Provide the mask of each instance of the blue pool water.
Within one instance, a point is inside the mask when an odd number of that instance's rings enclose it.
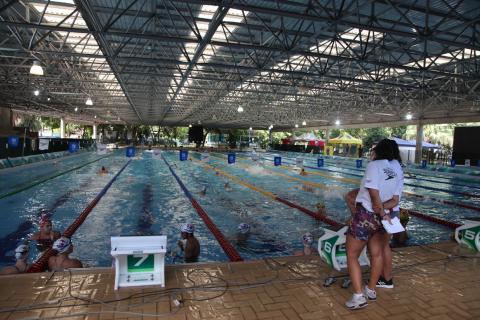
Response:
[[[74,255],[90,266],[111,266],[110,236],[129,235],[167,235],[169,251],[176,251],[180,224],[191,221],[196,227],[196,234],[202,246],[200,262],[229,260],[219,243],[206,226],[174,178],[162,157],[146,152],[141,152],[120,175],[73,236]],[[128,160],[121,150],[107,157],[88,153],[0,171],[0,196],[25,187],[35,182],[45,181],[23,191],[0,199],[0,205],[3,222],[0,226],[0,265],[12,263],[15,245],[23,239],[27,239],[38,230],[37,221],[42,211],[52,215],[55,230],[64,231]],[[175,172],[218,228],[237,250],[243,259],[249,260],[272,256],[290,255],[302,247],[301,236],[306,232],[311,232],[317,240],[326,225],[299,211],[214,172],[199,161],[179,161],[178,152],[163,152],[162,154]],[[266,153],[260,166],[251,161],[248,154],[237,154],[237,164],[228,165],[224,154],[212,154],[208,164],[260,189],[267,191],[313,211],[317,202],[325,202],[329,217],[342,223],[350,218],[342,194],[355,187],[364,170],[355,168],[354,159],[327,159],[324,169],[313,175],[314,169],[308,169],[309,175],[300,177],[297,172],[272,165],[273,153]],[[407,178],[405,190],[422,195],[425,199],[403,196],[401,206],[450,221],[461,223],[465,217],[479,216],[478,211],[438,203],[431,198],[460,202],[480,207],[479,198],[459,195],[454,191],[480,195],[480,182],[461,180],[444,172],[441,176],[427,171],[416,178]],[[453,230],[412,216],[408,226],[410,237],[408,244],[430,243],[448,240]],[[252,232],[247,241],[239,241],[236,228],[242,221],[252,225]],[[322,188],[304,188],[300,182],[285,177],[323,184]],[[281,153],[285,164],[293,166],[296,155]],[[306,166],[316,167],[316,157],[304,156]],[[101,166],[108,167],[109,175],[96,175]],[[180,259],[168,255],[167,263],[181,263]],[[39,254],[32,242],[32,259]],[[63,172],[67,172],[52,180],[47,178]],[[191,156],[200,160],[200,155],[192,151]],[[204,196],[199,193],[205,186],[208,190]],[[227,181],[232,188],[225,189]],[[79,168],[68,173],[74,166]],[[441,190],[430,190],[429,186]]]

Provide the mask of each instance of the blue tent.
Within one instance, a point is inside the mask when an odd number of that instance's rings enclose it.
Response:
[[[416,146],[416,141],[414,140],[406,140],[394,137],[389,139],[395,140],[399,147],[410,147],[415,148]],[[424,142],[426,141],[422,142],[422,148],[439,149],[440,149],[440,146],[426,142]]]

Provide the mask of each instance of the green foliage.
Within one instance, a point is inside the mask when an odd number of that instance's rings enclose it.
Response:
[[[394,137],[400,138],[402,139],[406,139],[407,126],[398,126],[400,127],[395,127],[389,128],[391,133],[391,136]]]
[[[373,128],[365,129],[365,137],[361,140],[363,140],[363,146],[364,150],[368,150],[377,142],[381,140],[390,136],[390,131],[385,128],[381,127],[383,128]]]
[[[52,130],[61,128],[60,127],[60,119],[58,118],[45,117],[41,117],[41,122],[43,127],[52,129]]]
[[[22,120],[20,124],[21,128],[22,127],[28,128],[29,131],[37,132],[41,130],[42,126],[42,124],[39,117],[33,115],[29,115],[25,114],[23,115],[22,116]]]

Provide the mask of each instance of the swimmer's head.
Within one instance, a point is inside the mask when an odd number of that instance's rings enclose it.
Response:
[[[62,236],[61,238],[57,239],[54,243],[52,247],[52,249],[57,251],[59,253],[63,253],[68,252],[72,245],[70,239]]]
[[[240,223],[237,229],[238,229],[238,231],[242,234],[246,234],[250,232],[250,225],[246,223]]]
[[[181,232],[183,233],[192,234],[194,233],[194,229],[195,229],[193,224],[189,223],[188,223],[181,225]]]
[[[319,211],[320,209],[324,210],[325,208],[325,204],[322,202],[320,202],[316,204],[316,207]]]
[[[311,233],[308,232],[303,235],[302,239],[304,246],[311,246],[313,243],[313,237]]]
[[[104,166],[102,166],[101,170],[104,171],[106,170]]]
[[[42,230],[49,231],[52,229],[52,222],[49,217],[46,213],[43,213],[40,218],[39,223],[39,225]]]
[[[22,260],[27,258],[29,253],[29,248],[27,245],[23,244],[21,245],[19,245],[15,250],[15,259],[18,260]]]

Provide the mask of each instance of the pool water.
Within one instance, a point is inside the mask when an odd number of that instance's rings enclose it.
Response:
[[[304,157],[308,175],[303,177],[293,170],[296,155],[280,153],[284,167],[273,167],[273,153],[264,153],[259,164],[252,161],[249,153],[237,154],[237,163],[228,166],[225,154],[211,154],[208,163],[201,162],[199,153],[189,152],[194,161],[179,161],[179,152],[163,152],[159,155],[140,151],[115,181],[73,236],[74,256],[89,266],[110,266],[112,262],[110,254],[110,237],[124,235],[167,235],[168,245],[167,264],[182,263],[182,259],[174,254],[178,253],[179,227],[186,222],[194,223],[196,229],[195,234],[201,244],[200,262],[217,261],[228,261],[228,257],[196,211],[170,171],[168,164],[242,258],[248,260],[277,256],[289,255],[302,248],[302,235],[307,232],[313,233],[316,242],[327,225],[262,193],[266,191],[312,211],[319,202],[325,203],[329,219],[344,223],[350,216],[343,199],[343,193],[357,187],[364,168],[355,168],[355,159],[328,159],[321,171],[310,167],[316,167],[316,157]],[[0,195],[20,190],[36,181],[44,181],[32,187],[0,199],[3,222],[0,226],[0,266],[13,262],[13,251],[18,243],[38,231],[38,218],[42,212],[49,212],[54,222],[54,229],[64,231],[89,203],[127,162],[124,152],[120,150],[106,157],[88,153],[28,166],[1,170]],[[479,206],[480,182],[459,180],[444,173],[440,177],[427,171],[415,177],[406,178],[406,191],[421,195],[425,198],[403,196],[401,204],[404,208],[413,208],[417,211],[461,224],[464,218],[478,216],[478,211],[442,204],[431,199],[442,199]],[[412,216],[408,225],[409,236],[408,245],[433,243],[450,239],[453,230]],[[237,226],[243,222],[250,224],[251,232],[247,240],[239,236]],[[39,253],[31,241],[31,258],[36,258]],[[105,175],[96,174],[102,165],[110,172]],[[301,181],[310,181],[314,186],[305,187]],[[232,175],[237,181],[226,177],[223,173]],[[65,172],[52,180],[47,178]],[[206,188],[205,196],[199,192]],[[458,191],[470,195],[459,195]]]

